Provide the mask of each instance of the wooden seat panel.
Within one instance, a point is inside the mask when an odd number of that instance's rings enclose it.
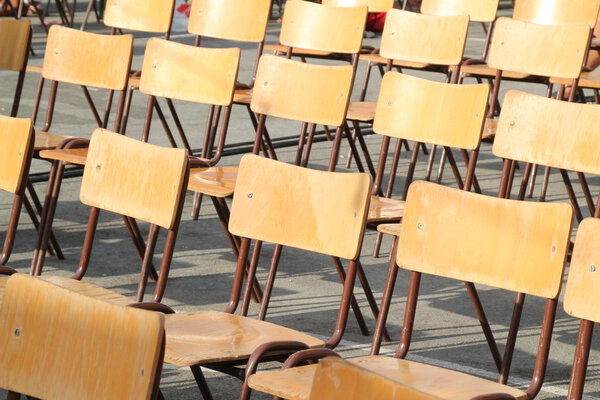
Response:
[[[165,320],[166,342],[165,361],[178,366],[187,366],[236,360],[248,358],[257,347],[266,342],[276,340],[284,340],[299,341],[313,348],[324,347],[324,342],[309,335],[264,321],[216,311],[199,311],[193,312],[167,315]]]
[[[322,0],[322,3],[327,5],[347,7],[348,6],[367,6],[370,13],[377,12],[386,12],[394,7],[394,0]]]
[[[32,143],[34,136],[33,124],[31,119],[14,118],[0,115],[0,189],[15,194],[19,192],[22,187],[25,176],[31,159],[32,151]]]
[[[465,74],[469,74],[479,76],[487,76],[492,78],[496,75],[497,69],[493,68],[486,64],[471,64],[461,66],[461,73]],[[520,80],[525,79],[530,77],[531,74],[512,71],[503,70],[502,77],[505,79],[511,79]]]
[[[234,103],[249,104],[251,103],[252,95],[252,89],[238,89],[234,91],[233,101]]]
[[[405,205],[405,201],[377,196],[372,196],[369,209],[368,222],[397,221],[401,219],[404,213]]]
[[[34,150],[37,151],[47,150],[54,149],[64,140],[73,137],[71,136],[47,132],[36,132],[35,135]]]
[[[582,73],[578,82],[578,87],[589,88],[600,89],[600,70],[594,69],[593,71],[587,72],[582,72]],[[550,82],[554,84],[566,85],[570,85],[573,81],[570,79],[551,78]]]
[[[238,172],[238,167],[213,167],[211,168],[192,168],[190,172],[190,176],[187,190],[216,197],[228,197],[233,195]]]
[[[57,160],[66,162],[72,164],[85,165],[87,158],[88,148],[75,148],[71,149],[64,149],[44,150],[40,152],[40,157],[51,160]]]
[[[351,102],[347,114],[347,119],[351,120],[355,120],[364,122],[368,122],[373,121],[375,116],[376,102]]]
[[[379,224],[376,229],[380,232],[396,236],[399,236],[401,231],[401,223],[395,223],[391,224]]]
[[[424,69],[430,66],[432,64],[427,63],[407,61],[405,60],[400,60],[394,59],[392,65],[412,69]],[[388,59],[378,54],[360,54],[360,60],[370,62],[376,64],[386,64]]]
[[[294,47],[293,50],[293,55],[299,57],[304,56],[308,56],[325,57],[330,56],[334,53],[326,51],[322,51],[311,49],[302,48]],[[279,44],[268,44],[264,46],[264,51],[272,51],[279,54],[284,54],[287,52],[288,46],[283,45]]]

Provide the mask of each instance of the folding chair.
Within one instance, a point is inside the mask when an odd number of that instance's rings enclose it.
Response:
[[[600,254],[596,245],[597,236],[600,231],[600,213],[596,213],[593,218],[587,218],[581,222],[578,229],[566,287],[564,302],[564,310],[570,315],[581,320],[575,352],[567,399],[572,400],[582,399],[594,326],[600,319],[596,307],[598,294],[598,280],[596,276],[598,262]]]
[[[49,399],[82,398],[107,399],[121,398],[134,399],[156,399],[160,397],[158,388],[162,365],[161,360],[164,349],[164,317],[156,313],[119,306],[93,299],[30,276],[15,274],[8,280],[0,309],[0,352],[0,387],[9,391],[8,398],[17,400],[22,393],[28,397]]]
[[[14,20],[3,18],[0,21],[0,34],[5,40],[0,41],[0,70],[8,70],[18,72],[18,76],[16,82],[15,93],[11,107],[10,117],[17,117],[25,74],[28,57],[28,53],[31,42],[31,26],[29,20]]]
[[[348,360],[360,366],[405,383],[415,389],[442,398],[470,398],[484,394],[501,393],[519,399],[531,399],[538,393],[543,382],[572,224],[572,210],[568,204],[523,202],[490,197],[425,182],[415,182],[410,188],[395,261],[390,265],[384,298],[386,302],[391,298],[393,282],[399,268],[410,271],[410,280],[400,342],[393,357],[378,356],[378,346],[372,347],[370,356],[353,358]],[[531,383],[525,391],[507,386],[511,357],[504,357],[497,366],[499,371],[499,381],[495,382],[466,374],[405,359],[410,346],[421,279],[424,274],[476,283],[512,292],[525,293],[545,299],[545,306]],[[283,397],[305,400],[316,369],[315,364],[252,375],[249,380],[250,387]],[[298,353],[285,365],[292,366],[303,360],[303,353]],[[296,391],[293,397],[287,396],[291,379],[295,389],[305,387],[304,391]],[[387,315],[383,311],[377,325],[379,330],[384,326]],[[515,343],[509,341],[506,352],[511,350]],[[524,241],[527,236],[537,239]],[[308,352],[308,359],[315,357]]]

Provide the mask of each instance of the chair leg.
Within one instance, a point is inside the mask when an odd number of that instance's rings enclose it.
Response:
[[[192,206],[191,217],[194,220],[198,220],[203,197],[202,193],[195,192]]]
[[[34,206],[37,211],[37,215],[41,215],[42,210],[42,206],[38,196],[34,189],[33,185],[28,178],[27,185],[27,190],[31,197]],[[59,260],[64,260],[64,255],[60,246],[52,230],[50,234],[51,247],[50,250],[53,250]],[[32,216],[32,221],[37,230],[38,228],[39,222],[37,222],[37,218],[35,213],[29,215]],[[25,197],[26,203],[28,199]],[[51,256],[53,254],[50,252]]]
[[[366,297],[368,303],[374,316],[375,320],[378,320],[380,312],[376,301],[367,278],[361,263],[359,261],[357,271],[358,277]],[[387,342],[391,341],[389,334],[384,326],[383,328],[383,340]]]
[[[351,299],[351,305],[352,309],[360,328],[361,332],[363,336],[370,336],[369,330],[363,316],[357,301],[353,293]],[[346,278],[346,274],[341,262],[339,258],[335,257],[332,257],[335,266],[339,277],[342,284],[344,284]]]
[[[196,365],[190,367],[204,400],[213,400],[212,394],[209,388],[200,366]]]

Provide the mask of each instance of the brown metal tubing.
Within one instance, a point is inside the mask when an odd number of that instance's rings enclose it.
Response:
[[[526,195],[527,188],[532,171],[534,165],[530,163],[526,163],[525,166],[522,179],[517,198],[519,200],[524,200]]]
[[[152,121],[152,117],[154,108],[154,104],[156,103],[156,98],[153,96],[148,96],[146,111],[143,128],[142,132],[141,141],[148,142],[151,125]],[[125,129],[125,124],[123,124],[123,129]]]
[[[437,151],[437,145],[434,144],[430,153],[426,169],[425,178],[423,178],[427,181],[430,181],[432,171],[436,153]],[[445,158],[445,154],[443,154],[441,159],[440,164],[441,165]],[[439,173],[438,176],[438,184],[441,180],[441,173]]]
[[[201,392],[202,396],[204,400],[214,400],[205,378],[199,365],[194,366],[190,366],[190,370],[191,369],[198,386]]]
[[[444,146],[445,153],[450,165],[456,181],[457,185],[460,189],[464,187],[464,182],[463,184],[462,178],[453,154],[451,148],[447,146]]]
[[[71,278],[74,279],[81,280],[85,274],[89,265],[89,261],[93,245],[93,242],[97,226],[99,213],[100,209],[95,207],[91,207],[89,216],[88,221],[88,227],[86,233],[78,267],[75,273]]]
[[[414,320],[416,311],[419,289],[421,277],[421,273],[413,271],[411,273],[408,291],[403,322],[403,325],[401,333],[400,342],[395,353],[394,357],[402,359],[405,358],[409,350],[412,333],[414,325]]]
[[[304,151],[303,150],[305,145],[308,123],[304,122],[302,122],[301,126],[296,155],[295,164],[296,165],[300,166],[302,164],[302,160]]]
[[[590,214],[594,214],[595,207],[587,181],[584,174],[581,172],[577,172],[578,179],[582,188],[583,193],[589,210]]]
[[[328,171],[331,172],[335,171],[338,161],[339,157],[339,153],[343,132],[343,126],[337,126],[333,145],[332,146],[331,154],[328,169]]]
[[[253,282],[255,278],[261,250],[262,246],[262,241],[256,240],[254,246],[250,264],[250,266],[247,271],[246,281],[246,285],[240,315],[247,316],[248,312],[251,295],[253,286]],[[263,302],[265,299],[263,296]]]
[[[495,75],[491,97],[490,106],[488,112],[487,118],[493,118],[498,103],[498,99],[500,84],[502,77],[502,70],[497,70]]]
[[[353,293],[352,293],[350,301],[350,306],[351,306],[356,319],[360,329],[363,336],[369,336],[369,330],[365,320],[363,316],[357,301]],[[336,271],[340,280],[343,286],[345,283],[346,277],[346,273],[339,258],[335,257],[332,257]]]
[[[158,225],[152,224],[150,226],[146,248],[143,259],[138,283],[138,287],[136,297],[136,302],[142,302],[147,284],[149,274],[152,267],[152,260],[158,236],[160,229]]]
[[[344,132],[345,136],[348,141],[350,149],[351,154],[353,155],[359,172],[365,172],[364,165],[363,167],[362,161],[359,156],[355,143],[352,138],[352,134],[346,122],[345,122],[343,126],[344,126]]]
[[[19,72],[16,85],[14,98],[10,116],[13,117],[17,117],[21,96],[25,75],[26,61],[23,69]]]
[[[517,338],[518,331],[525,299],[525,293],[517,293],[510,326],[509,330],[503,358],[502,361],[502,366],[500,370],[499,383],[504,384],[508,383],[509,374]]]
[[[266,116],[265,114],[259,114],[258,122],[256,130],[255,141],[253,148],[252,153],[258,155],[260,149],[261,143],[262,145],[263,134],[265,130],[265,126]]]
[[[128,230],[129,234],[132,239],[135,248],[141,261],[143,262],[146,245],[140,231],[135,219],[126,216],[122,216],[125,225]],[[151,279],[156,281],[159,276],[151,263],[149,272]]]
[[[482,55],[482,59],[486,60],[491,40],[492,33],[494,28],[494,22],[489,22],[488,27],[484,44],[483,54]]]
[[[126,306],[128,307],[147,310],[150,311],[160,312],[164,314],[173,314],[176,312],[172,308],[166,305],[161,303],[151,302],[135,302],[137,303],[132,303]]]
[[[504,159],[503,162],[503,168],[502,172],[500,185],[498,195],[499,198],[508,198],[507,194],[508,190],[507,190],[509,182],[509,177],[511,166],[512,161],[509,159]]]
[[[105,127],[101,118],[89,93],[89,91],[86,86],[81,85],[84,95],[84,96],[93,115],[94,119],[99,127],[101,127],[105,128]]]
[[[119,132],[125,135],[127,126],[128,118],[131,106],[132,98],[134,89],[130,86],[128,86],[126,90],[125,103],[124,109],[120,124],[121,128]]]
[[[23,193],[15,195],[9,221],[5,235],[4,245],[0,257],[0,265],[4,265],[8,262],[13,248],[15,235],[18,225],[19,218],[21,213],[21,208],[23,203],[24,195]]]
[[[34,125],[35,125],[37,118],[39,107],[41,100],[41,96],[42,96],[45,79],[41,75],[38,82],[38,86],[36,90],[36,96],[35,94],[34,104],[32,112],[32,120]]]
[[[163,112],[157,100],[155,100],[154,105],[154,107],[156,111],[166,136],[169,141],[170,145],[174,148],[178,148],[177,144],[169,127]]]
[[[109,119],[110,113],[112,107],[112,103],[114,95],[114,90],[109,90],[106,101],[105,105],[104,116],[102,122],[102,127],[105,128],[108,126]],[[117,122],[118,118],[117,119],[116,117],[115,122]]]
[[[354,130],[356,133],[356,138],[357,138],[363,154],[365,161],[370,173],[374,177],[376,176],[376,172],[373,163],[367,146],[361,131],[359,122],[355,120],[352,121]]]
[[[479,153],[479,147],[472,151],[470,157],[467,153],[465,149],[461,149],[461,153],[467,165],[467,173],[464,184],[463,189],[470,192],[473,185],[476,193],[481,193],[481,189],[478,182],[475,172],[478,157]]]
[[[239,303],[246,267],[250,243],[250,239],[246,238],[242,238],[238,256],[236,270],[234,275],[234,279],[231,292],[229,301],[227,306],[224,312],[230,313],[234,313]]]
[[[357,273],[358,277],[366,297],[367,301],[375,319],[377,321],[379,317],[379,309],[366,275],[362,267],[362,264],[358,260]],[[387,342],[391,341],[389,334],[384,326],[383,331],[383,340]]]
[[[166,98],[167,105],[171,113],[178,132],[181,139],[185,148],[191,153],[192,151],[191,147],[184,132],[183,127],[176,111],[174,104],[170,98]]]
[[[309,124],[308,135],[305,148],[304,151],[303,159],[301,165],[301,166],[306,167],[307,167],[313,142],[316,129],[316,124]]]
[[[292,368],[298,366],[302,363],[311,363],[325,357],[335,357],[342,358],[339,354],[333,350],[325,348],[313,348],[311,349],[301,350],[294,353],[288,357],[282,365],[281,369],[287,369]]]
[[[571,202],[574,209],[574,212],[578,222],[582,222],[583,216],[580,208],[574,191],[569,177],[567,171],[563,169],[559,169],[562,178],[566,188],[568,196]]]
[[[269,269],[269,272],[263,295],[263,298],[261,303],[258,318],[260,321],[265,319],[275,278],[283,246],[281,245],[276,245]]]
[[[325,343],[325,347],[332,349],[336,347],[340,341],[346,328],[348,317],[351,300],[353,297],[353,291],[356,275],[358,259],[349,261],[349,264],[343,289],[342,298],[340,303],[338,315],[334,332],[327,342]]]
[[[381,186],[385,172],[385,168],[386,160],[389,148],[390,138],[389,136],[384,136],[382,140],[377,172],[374,181],[371,194],[375,195],[381,191]]]
[[[419,143],[415,142],[412,152],[408,170],[407,172],[405,185],[403,191],[402,200],[406,200],[407,195],[409,187],[413,179],[419,152]]]
[[[54,111],[58,86],[58,81],[51,81],[51,85],[48,103],[48,109],[47,107],[46,117],[43,128],[41,130],[42,132],[46,132],[50,129],[52,122]]]
[[[549,181],[549,177],[551,169],[550,167],[545,167],[543,182],[539,200],[539,201],[544,202],[546,197]]]
[[[219,140],[217,144],[217,148],[210,158],[198,158],[194,157],[190,159],[190,163],[193,167],[197,166],[210,167],[215,166],[220,160],[222,156],[225,144],[230,118],[232,108],[233,107],[229,106],[225,108],[225,112],[223,118],[220,131]],[[209,144],[208,151],[212,151],[214,143],[214,136]]]
[[[397,139],[391,166],[390,169],[390,173],[389,178],[388,185],[386,189],[385,197],[391,198],[393,191],[393,187],[394,187],[397,174],[398,167],[403,144],[406,141],[403,139]]]
[[[591,341],[593,332],[594,322],[592,321],[581,319],[576,348],[573,363],[573,367],[571,375],[567,398],[569,400],[581,400],[583,396],[583,391],[585,383],[585,379],[588,363]]]

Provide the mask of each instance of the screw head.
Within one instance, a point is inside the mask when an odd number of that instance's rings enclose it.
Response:
[[[17,329],[14,331],[14,335],[17,337],[19,337],[21,333],[20,330],[21,329]]]
[[[251,192],[250,191],[247,195],[248,198],[253,198],[253,193]]]
[[[591,265],[589,268],[589,272],[593,273],[594,272],[596,271],[596,267],[595,265]]]

